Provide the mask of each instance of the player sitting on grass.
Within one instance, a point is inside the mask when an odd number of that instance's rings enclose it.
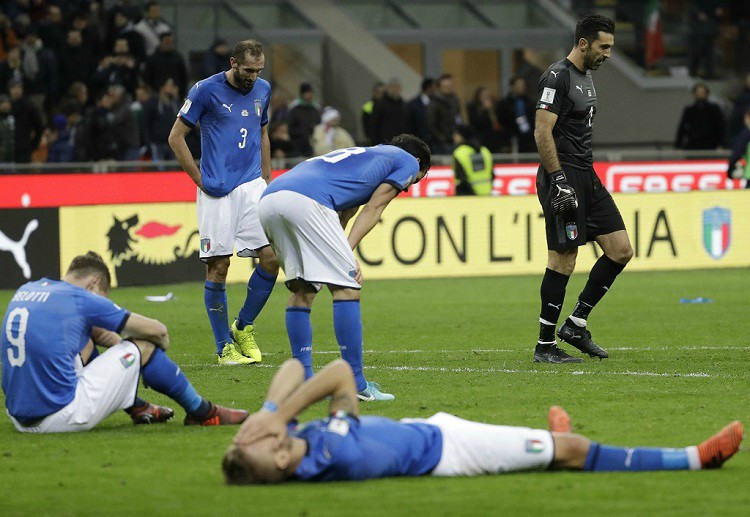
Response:
[[[104,297],[109,293],[111,280],[107,266],[98,254],[89,252],[74,258],[66,274],[61,281],[44,278],[21,286],[11,300],[4,317],[0,339],[2,358],[2,383],[8,415],[18,431],[32,433],[88,431],[105,418],[120,409],[132,408],[141,375],[145,384],[175,400],[187,413],[185,425],[213,425],[240,424],[247,416],[247,411],[225,408],[201,398],[179,367],[164,354],[170,343],[168,330],[161,322],[123,309]],[[107,350],[83,366],[82,351],[88,356],[93,348],[92,336]],[[115,333],[121,333],[131,337],[122,341]]]
[[[550,431],[518,427],[492,425],[464,420],[446,413],[438,413],[427,419],[406,419],[398,421],[376,416],[359,416],[355,385],[350,366],[342,360],[334,361],[308,381],[304,381],[304,368],[298,360],[288,360],[273,378],[263,409],[249,417],[241,427],[223,458],[223,470],[227,484],[274,483],[289,480],[315,481],[354,480],[394,476],[468,476],[526,470],[559,469],[598,471],[694,470],[719,467],[738,450],[744,434],[741,422],[733,422],[700,445],[677,449],[655,448],[629,448],[604,446],[572,433],[570,419],[565,411],[555,406],[549,410]],[[301,411],[327,396],[331,397],[329,405],[330,417],[314,421],[288,433],[287,427]]]

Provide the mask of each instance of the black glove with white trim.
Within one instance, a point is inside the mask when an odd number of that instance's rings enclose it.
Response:
[[[560,214],[577,209],[578,205],[577,195],[573,187],[567,183],[567,179],[563,170],[559,170],[550,173],[552,188],[551,201],[553,213]]]

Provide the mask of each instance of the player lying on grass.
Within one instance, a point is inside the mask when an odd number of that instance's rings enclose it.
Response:
[[[2,358],[2,383],[8,415],[18,431],[30,433],[72,432],[90,430],[105,418],[118,410],[133,407],[141,375],[145,384],[175,400],[187,413],[185,425],[211,425],[240,424],[247,416],[247,411],[225,408],[201,398],[180,369],[166,354],[170,341],[167,329],[161,322],[123,309],[104,297],[109,293],[111,281],[109,270],[98,253],[90,252],[74,258],[65,276],[59,281],[45,278],[22,285],[11,300],[4,317],[0,339]],[[108,350],[93,359],[89,356],[94,348],[92,337]],[[117,332],[131,337],[122,341]]]
[[[315,481],[354,480],[394,476],[467,476],[527,470],[560,469],[595,471],[693,470],[719,467],[738,450],[744,434],[741,422],[733,422],[700,445],[678,449],[656,448],[629,448],[605,446],[571,433],[570,417],[556,405],[549,410],[550,431],[488,424],[464,420],[446,413],[438,413],[427,419],[405,419],[398,421],[376,416],[359,416],[355,385],[349,364],[341,360],[334,361],[309,380],[304,381],[304,367],[296,360],[288,360],[273,377],[263,408],[244,422],[224,456],[222,466],[227,484],[274,483],[289,480]],[[314,403],[328,396],[331,416],[288,431],[288,427],[299,413]]]

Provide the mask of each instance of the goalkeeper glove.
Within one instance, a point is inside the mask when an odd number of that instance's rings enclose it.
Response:
[[[564,170],[559,170],[550,173],[552,185],[552,196],[551,203],[554,214],[561,214],[565,212],[575,210],[578,206],[578,201],[574,188],[568,184]]]

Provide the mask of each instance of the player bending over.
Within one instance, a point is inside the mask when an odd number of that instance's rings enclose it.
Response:
[[[123,309],[104,297],[109,293],[111,280],[107,266],[98,254],[89,252],[74,258],[65,276],[59,281],[45,278],[24,284],[16,291],[6,311],[0,336],[2,359],[2,384],[8,414],[17,431],[29,433],[73,432],[90,430],[105,418],[118,410],[133,407],[140,376],[146,385],[172,398],[186,410],[185,425],[213,425],[240,424],[247,416],[247,411],[225,408],[201,398],[180,368],[165,355],[171,341],[167,329],[161,322]],[[90,355],[93,348],[92,336],[106,351],[92,359]],[[131,337],[122,341],[117,332]],[[88,361],[85,367],[81,355]]]
[[[262,195],[258,209],[260,222],[287,276],[286,286],[292,292],[286,312],[286,325],[293,356],[301,361],[308,377],[312,376],[312,329],[310,319],[311,306],[317,293],[325,283],[332,293],[334,328],[343,358],[351,365],[354,373],[358,397],[362,400],[393,400],[393,395],[382,392],[377,384],[366,380],[362,370],[362,348],[363,336],[360,309],[361,270],[352,251],[378,222],[386,206],[401,192],[426,175],[431,163],[431,153],[426,143],[414,136],[404,134],[394,138],[389,145],[346,148],[306,160],[273,181]],[[347,237],[345,230],[347,222],[364,205]]]
[[[605,446],[571,433],[570,419],[565,411],[555,405],[550,411],[550,431],[518,427],[493,425],[465,420],[446,413],[438,413],[427,419],[405,419],[398,421],[376,416],[359,416],[355,385],[349,365],[341,360],[334,361],[312,378],[304,382],[304,368],[297,360],[288,360],[279,370],[273,379],[263,408],[244,422],[224,456],[222,466],[227,484],[275,483],[287,480],[316,481],[354,480],[395,476],[468,476],[528,470],[559,469],[597,471],[693,470],[719,467],[738,450],[744,434],[741,422],[733,422],[700,445],[678,449],[656,448],[629,448]],[[329,403],[330,417],[310,422],[291,431],[286,428],[302,410],[328,396],[332,397]]]

